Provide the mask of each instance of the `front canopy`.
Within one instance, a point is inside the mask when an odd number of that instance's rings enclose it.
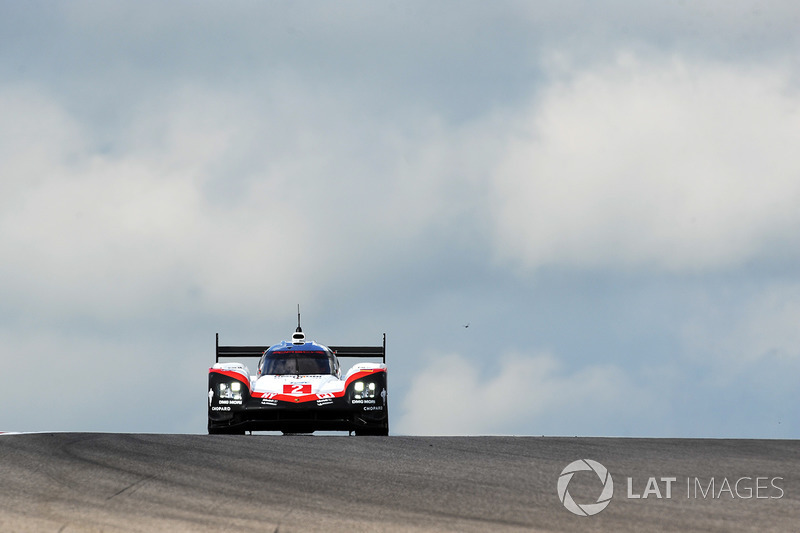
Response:
[[[332,362],[332,356],[324,352],[298,351],[288,351],[286,352],[274,352],[268,355],[264,360],[260,375],[329,375],[334,374]]]

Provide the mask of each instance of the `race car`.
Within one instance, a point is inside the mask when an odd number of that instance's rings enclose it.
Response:
[[[298,326],[291,340],[268,346],[220,346],[216,335],[216,362],[209,370],[208,411],[208,434],[243,434],[247,431],[280,431],[286,434],[307,433],[324,430],[353,432],[357,435],[388,435],[387,372],[385,354],[386,338],[384,333],[382,346],[326,346],[306,340],[298,321]],[[339,358],[380,358],[381,362],[358,362],[343,377]],[[252,376],[248,367],[240,362],[220,362],[220,358],[259,357],[256,374]]]

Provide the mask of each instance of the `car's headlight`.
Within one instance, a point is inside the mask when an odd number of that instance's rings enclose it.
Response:
[[[357,381],[354,385],[354,392],[355,390],[354,398],[358,399],[371,398],[375,398],[376,384],[373,382],[366,383],[361,381]]]
[[[227,399],[231,399],[242,400],[241,386],[241,382],[236,381],[229,383],[219,383],[219,394],[220,398]]]

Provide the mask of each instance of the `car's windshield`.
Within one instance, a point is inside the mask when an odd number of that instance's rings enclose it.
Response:
[[[320,352],[279,352],[270,354],[265,360],[262,375],[298,375],[321,374],[332,374],[331,364],[327,354]]]

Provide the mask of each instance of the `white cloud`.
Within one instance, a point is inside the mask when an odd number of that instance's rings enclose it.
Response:
[[[492,174],[492,203],[496,221],[497,248],[501,256],[531,269],[546,265],[569,265],[581,267],[646,267],[669,271],[691,271],[734,267],[776,248],[792,249],[798,244],[794,229],[800,221],[800,212],[796,208],[800,195],[800,165],[791,147],[800,144],[800,95],[790,89],[787,74],[777,67],[755,68],[672,59],[644,58],[621,54],[614,64],[563,73],[547,86],[517,121],[505,153]]]
[[[500,356],[490,373],[482,372],[476,363],[458,354],[430,356],[431,363],[417,373],[402,404],[402,414],[392,430],[402,434],[443,435],[574,433],[585,435],[587,431],[600,431],[613,425],[612,420],[622,414],[631,415],[631,410],[643,411],[648,402],[645,394],[632,384],[625,374],[613,366],[588,366],[572,373],[563,372],[561,363],[551,355],[524,356],[516,353]],[[631,408],[631,398],[636,398],[637,407]]]
[[[133,316],[147,310],[185,306],[191,293],[202,296],[197,305],[237,301],[243,305],[274,296],[306,272],[302,264],[273,260],[276,249],[289,255],[301,253],[308,221],[296,218],[290,206],[269,196],[270,180],[250,185],[244,198],[234,205],[221,205],[213,194],[204,194],[209,177],[209,169],[229,151],[241,116],[225,117],[209,96],[173,100],[172,113],[160,118],[146,115],[134,127],[139,138],[150,140],[130,147],[123,155],[106,155],[92,151],[81,125],[40,92],[7,91],[2,94],[3,136],[14,137],[20,130],[25,133],[21,148],[5,144],[2,195],[4,206],[0,220],[0,247],[3,251],[3,287],[22,307],[38,307],[40,312]]]
[[[192,174],[165,170],[150,160],[125,157],[116,159],[79,152],[73,159],[60,151],[59,143],[48,143],[46,138],[39,144],[50,153],[43,166],[27,155],[12,158],[14,169],[4,177],[3,186],[7,205],[2,215],[0,245],[4,251],[5,285],[22,300],[30,302],[42,297],[55,307],[80,312],[90,308],[101,312],[122,311],[128,307],[141,312],[140,305],[171,289],[171,276],[194,263],[201,272],[207,265],[200,254],[203,236],[210,236],[214,226],[206,216]],[[41,117],[41,107],[24,109],[29,116]],[[5,104],[19,104],[6,99]]]
[[[126,149],[104,152],[92,147],[90,131],[37,87],[0,92],[0,135],[19,140],[3,145],[4,174],[0,189],[4,208],[0,216],[0,247],[4,255],[2,284],[11,303],[46,314],[72,313],[109,317],[131,317],[155,310],[200,309],[251,316],[263,301],[295,303],[328,287],[343,287],[419,251],[425,244],[450,233],[469,235],[453,222],[463,215],[462,202],[468,202],[476,179],[468,166],[480,151],[463,155],[435,119],[412,120],[390,127],[360,115],[356,102],[313,94],[287,76],[258,93],[182,86],[132,113],[130,127],[115,140]],[[364,129],[374,132],[364,140]]]

